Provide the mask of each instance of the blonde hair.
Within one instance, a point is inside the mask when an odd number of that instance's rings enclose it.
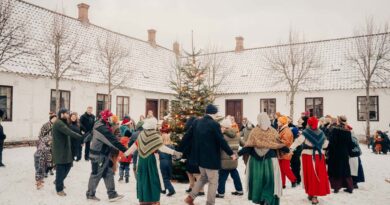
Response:
[[[172,143],[170,136],[170,134],[168,133],[164,133],[161,135],[162,139],[164,145],[171,145]]]

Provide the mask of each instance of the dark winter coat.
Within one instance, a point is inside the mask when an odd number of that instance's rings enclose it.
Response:
[[[6,134],[5,136],[3,129],[3,127],[0,123],[0,141],[4,141],[6,138]]]
[[[80,122],[81,126],[83,132],[86,133],[92,131],[95,121],[95,116],[93,114],[89,115],[86,111],[80,118]]]
[[[340,178],[347,177],[351,176],[349,161],[350,154],[353,147],[351,132],[347,129],[343,127],[339,126],[334,126],[329,134],[328,157],[328,173],[329,177]]]
[[[240,138],[241,137],[237,136],[233,130],[229,129],[230,130],[227,130],[223,133],[224,137],[232,151],[237,154],[238,150],[239,150]],[[222,163],[221,168],[225,170],[233,170],[237,168],[238,166],[238,160],[235,160],[231,159],[230,155],[226,154],[226,152],[225,151],[221,151],[221,157]]]
[[[70,163],[74,160],[72,158],[71,145],[71,138],[82,140],[83,139],[81,135],[75,132],[73,132],[63,120],[59,119],[53,125],[52,129],[53,139],[52,150],[53,158],[53,162],[56,164],[65,164]]]
[[[95,123],[93,130],[93,136],[90,147],[90,158],[94,159],[98,159],[100,155],[101,156],[109,156],[111,149],[112,148],[116,150],[118,150],[122,152],[126,152],[127,148],[118,141],[117,137],[110,131],[105,122],[100,121]]]
[[[188,132],[189,141],[193,142],[189,159],[189,163],[193,165],[208,169],[218,170],[221,169],[221,149],[226,152],[229,156],[234,154],[232,150],[231,150],[222,133],[221,130],[220,124],[215,121],[211,116],[205,115],[203,118],[195,120]]]

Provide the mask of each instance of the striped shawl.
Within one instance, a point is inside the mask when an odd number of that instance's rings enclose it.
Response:
[[[157,131],[153,130],[146,130],[141,132],[137,140],[138,142],[138,153],[140,157],[145,158],[156,151],[162,146],[163,146],[163,142],[161,137]]]

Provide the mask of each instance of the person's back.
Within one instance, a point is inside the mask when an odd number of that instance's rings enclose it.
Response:
[[[239,149],[240,137],[236,135],[235,134],[233,130],[229,129],[230,130],[226,130],[223,134],[225,139],[229,146],[235,154],[237,153]],[[237,160],[233,160],[225,151],[221,150],[221,168],[224,169],[229,170],[236,169],[238,166],[238,162]]]
[[[217,170],[221,168],[221,160],[220,149],[222,145],[220,138],[224,141],[222,134],[220,130],[220,126],[210,115],[205,115],[204,117],[195,121],[193,127],[194,145],[193,150],[191,154],[195,156],[193,158],[200,167],[209,169],[213,169]],[[225,140],[225,146],[228,146],[226,142]],[[227,153],[230,155],[233,153]],[[231,149],[228,147],[229,151]]]

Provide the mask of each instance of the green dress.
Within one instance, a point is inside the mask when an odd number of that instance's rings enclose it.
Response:
[[[157,160],[154,154],[159,148],[163,145],[161,137],[155,130],[145,130],[140,133],[136,143],[138,150],[137,173],[137,197],[140,202],[160,202],[161,184],[159,174],[159,168],[157,165]]]
[[[273,169],[272,158],[267,158],[263,160],[259,160],[251,157],[249,161],[249,178],[248,182],[249,188],[248,199],[257,204],[265,201],[269,205],[279,205],[279,199],[274,193],[274,176]]]
[[[156,202],[160,201],[161,186],[158,174],[158,170],[155,157],[154,154],[152,154],[145,158],[139,157],[138,161],[137,174],[137,197],[140,202]]]

